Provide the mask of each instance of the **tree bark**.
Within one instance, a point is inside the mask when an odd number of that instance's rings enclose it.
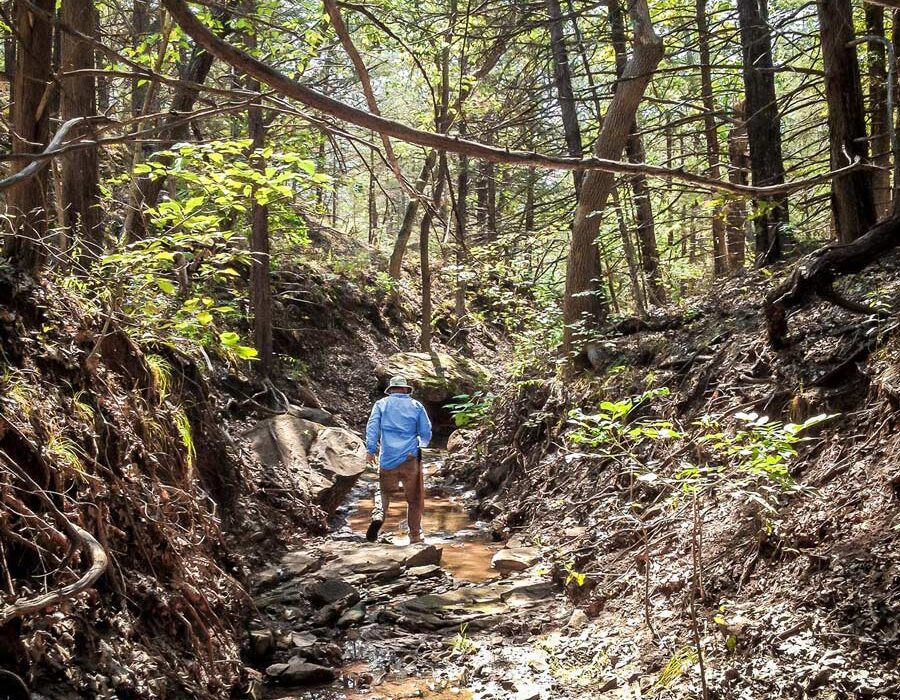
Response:
[[[748,183],[750,168],[750,160],[744,103],[742,102],[735,105],[732,125],[728,134],[729,165],[728,172],[729,181],[743,185]],[[744,268],[745,263],[747,207],[744,199],[731,199],[726,206],[726,217],[728,260],[728,268],[731,273]]]
[[[12,151],[19,153],[33,153],[41,151],[49,139],[49,113],[45,105],[51,76],[53,29],[46,16],[53,14],[55,3],[51,0],[34,0],[35,7],[48,15],[31,12],[29,1],[17,0],[15,22],[17,35],[16,64],[12,94],[13,98],[12,113],[13,126]],[[48,228],[46,204],[47,176],[45,169],[33,177],[11,188],[7,195],[8,210],[12,217],[12,231],[5,241],[4,254],[19,268],[31,273],[37,273],[46,259],[45,240]],[[28,160],[13,163],[14,171],[23,170],[28,164]]]
[[[432,352],[432,330],[431,326],[433,311],[431,291],[431,273],[429,255],[429,244],[431,227],[435,212],[439,208],[443,193],[446,169],[446,155],[442,152],[438,159],[438,171],[432,196],[431,205],[425,209],[421,222],[419,236],[421,284],[421,312],[419,348],[423,352]]]
[[[454,312],[456,323],[460,324],[466,315],[466,284],[464,272],[462,268],[466,260],[466,231],[468,218],[469,160],[465,154],[459,156],[454,224],[455,233],[454,242],[456,264],[454,298]],[[462,117],[459,124],[460,137],[465,138],[467,134],[467,125],[464,117]]]
[[[583,154],[580,129],[571,78],[571,73],[563,28],[562,11],[558,0],[547,0],[549,19],[549,29],[554,67],[554,78],[563,124],[567,151],[570,156],[580,158]],[[574,170],[573,174],[576,193],[576,198],[579,194],[583,173]]]
[[[67,245],[60,245],[63,254],[78,240],[80,252],[77,268],[84,272],[100,254],[103,246],[101,224],[98,151],[94,148],[80,148],[64,154],[61,159],[61,192],[64,210],[62,225]],[[91,73],[63,78],[61,84],[60,118],[64,121],[80,117],[91,117],[97,114],[95,78]],[[94,46],[64,31],[61,37],[61,69],[63,73],[94,69]],[[84,34],[92,36],[97,25],[93,0],[64,0],[62,7],[62,22]],[[76,135],[84,135],[89,130],[81,128]]]
[[[743,75],[752,179],[754,186],[781,185],[785,179],[782,151],[780,118],[776,100],[770,30],[768,24],[766,0],[737,0],[743,55]],[[781,258],[783,229],[788,223],[788,198],[781,196],[758,197],[754,219],[756,266],[767,266]]]
[[[563,349],[574,370],[590,366],[583,348],[607,317],[607,305],[603,289],[597,240],[601,216],[615,183],[614,174],[601,171],[588,171],[582,183],[582,192],[576,210],[568,256],[563,314],[565,324]],[[618,159],[626,145],[638,108],[651,77],[663,55],[663,43],[654,32],[645,0],[636,0],[631,7],[634,23],[634,50],[626,65],[606,115],[594,151],[596,157]]]
[[[854,36],[852,9],[850,0],[817,0],[823,62],[825,71],[825,93],[828,106],[828,120],[832,169],[838,169],[854,159],[868,160],[868,148],[863,97],[856,48],[852,43]],[[859,237],[873,225],[877,218],[873,194],[872,178],[870,170],[859,170],[836,176],[832,183],[832,211],[840,242],[848,242]]]
[[[256,366],[257,372],[265,378],[271,375],[274,362],[273,333],[273,316],[270,261],[269,213],[267,205],[259,203],[256,198],[256,188],[252,191],[250,252],[251,256],[251,307],[253,312],[254,346],[258,353]],[[261,153],[265,146],[267,127],[261,103],[255,101],[248,109],[248,134],[251,140],[253,166],[259,173],[263,173],[266,165]],[[244,39],[249,48],[256,47],[256,36],[251,31]],[[260,88],[259,81],[251,79],[246,82],[248,90],[258,92]],[[251,12],[254,8],[254,0],[249,0],[246,5]]]
[[[891,148],[889,125],[893,115],[887,114],[887,92],[889,88],[886,64],[886,52],[884,44],[874,41],[868,41],[867,48],[869,113],[871,126],[872,162],[878,169],[872,173],[872,182],[875,211],[878,218],[885,216],[890,210],[891,198]],[[866,3],[865,7],[866,31],[868,35],[885,38],[884,7]]]
[[[426,157],[414,187],[420,197],[413,197],[409,198],[404,212],[404,216],[396,237],[389,263],[389,274],[395,280],[400,280],[401,274],[403,257],[416,221],[420,200],[428,183],[437,158],[437,151],[431,149]]]
[[[716,109],[714,100],[708,23],[706,5],[708,0],[696,0],[695,6],[698,35],[698,48],[700,64],[701,94],[704,112],[704,130],[709,171],[710,176],[717,179],[721,178],[718,135],[715,114]],[[725,228],[725,213],[722,204],[717,204],[712,213],[713,259],[714,277],[723,277],[729,269],[729,260],[728,241]]]
[[[660,264],[650,190],[647,177],[642,174],[634,174],[629,180],[634,198],[637,240],[640,248],[643,274],[646,280],[648,301],[652,304],[663,305],[666,301],[666,291],[661,279]],[[616,64],[617,78],[621,78],[627,62],[624,17],[618,0],[608,0],[609,17],[612,41],[616,55]],[[642,139],[638,134],[639,120],[635,117],[626,146],[626,154],[632,163],[642,163],[647,160]]]

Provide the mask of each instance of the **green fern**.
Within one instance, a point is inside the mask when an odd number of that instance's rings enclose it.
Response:
[[[164,358],[155,354],[146,354],[145,358],[161,402],[168,396],[168,392],[171,385],[171,379],[173,371],[171,364]]]
[[[193,471],[196,454],[196,448],[194,443],[190,421],[183,408],[179,408],[175,413],[174,418],[176,426],[186,451],[186,459],[188,470]]]

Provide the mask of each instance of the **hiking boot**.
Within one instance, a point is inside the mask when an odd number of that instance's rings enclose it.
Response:
[[[383,520],[372,520],[368,528],[366,533],[366,537],[367,541],[372,542],[376,541],[380,530],[383,524]]]

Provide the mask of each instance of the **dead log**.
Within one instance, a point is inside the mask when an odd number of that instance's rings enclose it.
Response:
[[[843,298],[832,288],[836,279],[845,275],[858,273],[900,244],[900,215],[894,215],[881,221],[856,240],[842,245],[830,244],[822,247],[802,259],[796,266],[790,276],[768,295],[763,308],[770,345],[777,350],[789,345],[787,315],[790,310],[802,308],[817,298],[830,302],[856,313],[878,313],[874,309]]]

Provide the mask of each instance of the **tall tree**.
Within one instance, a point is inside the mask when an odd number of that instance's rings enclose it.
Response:
[[[18,153],[31,153],[42,150],[49,140],[49,114],[46,108],[45,95],[51,79],[53,28],[47,17],[53,14],[55,3],[51,0],[34,0],[35,12],[28,0],[16,0],[15,29],[18,40],[16,51],[16,64],[12,89],[12,151]],[[12,215],[12,231],[5,241],[4,252],[19,268],[33,273],[38,271],[46,258],[45,240],[48,229],[46,206],[47,177],[44,171],[8,190],[7,199],[8,212]],[[27,158],[13,163],[16,171],[23,169],[28,163]]]
[[[584,178],[580,200],[576,209],[567,261],[566,281],[563,314],[565,326],[563,348],[574,369],[586,368],[589,363],[583,346],[606,319],[607,306],[602,286],[602,277],[597,239],[601,216],[615,183],[614,174],[591,169]],[[597,158],[620,159],[629,137],[640,102],[663,53],[663,44],[653,29],[646,0],[635,0],[630,9],[634,26],[633,53],[627,62],[603,123],[594,151]]]
[[[823,62],[825,71],[825,92],[828,109],[828,121],[832,170],[849,165],[848,159],[858,158],[865,162],[868,158],[868,146],[862,89],[854,37],[852,8],[850,0],[817,0]],[[871,172],[867,169],[859,169],[838,175],[832,181],[832,209],[838,240],[845,243],[856,239],[873,226],[877,218],[874,199]]]
[[[868,108],[871,127],[872,163],[878,167],[872,174],[873,193],[876,214],[879,218],[884,216],[890,211],[891,197],[891,145],[889,127],[892,116],[887,111],[887,92],[891,87],[888,81],[885,46],[882,42],[885,38],[884,7],[877,5],[865,3],[866,34],[881,40],[869,40],[867,52],[868,78]]]
[[[703,108],[703,120],[707,160],[710,176],[718,180],[721,176],[718,135],[715,115],[716,111],[713,93],[713,88],[709,33],[707,11],[707,0],[695,0],[695,11],[698,36],[698,49],[700,65],[701,93]],[[717,204],[713,212],[712,222],[714,275],[721,278],[728,270],[728,243],[726,235],[724,210],[722,204]]]
[[[271,374],[274,362],[273,317],[270,262],[269,205],[258,202],[255,187],[252,192],[250,249],[251,257],[251,306],[253,313],[254,344],[258,354],[257,371],[266,378]],[[251,140],[251,157],[255,168],[260,174],[265,171],[266,164],[262,154],[266,141],[267,125],[261,102],[255,101],[248,107],[248,134]],[[257,45],[257,37],[251,29],[244,37],[248,50],[253,51]],[[260,83],[251,77],[247,82],[247,90],[259,93]],[[248,13],[254,9],[255,0],[247,0]]]
[[[549,19],[549,28],[554,69],[554,81],[561,113],[568,155],[580,158],[583,154],[581,135],[572,83],[568,54],[565,38],[561,7],[558,0],[547,0]],[[583,172],[573,171],[576,195],[579,193]]]
[[[744,103],[740,102],[733,107],[732,125],[728,133],[728,149],[729,157],[728,180],[734,184],[747,185],[749,180],[750,162]],[[733,272],[742,269],[745,263],[746,239],[745,231],[747,216],[747,207],[744,199],[734,198],[726,204],[726,228],[729,271]]]
[[[666,293],[661,277],[660,263],[649,183],[645,174],[637,173],[629,178],[634,199],[637,236],[641,254],[640,258],[647,286],[647,295],[650,303],[660,305],[666,302]],[[608,4],[611,35],[616,56],[617,78],[621,81],[627,62],[625,28],[624,18],[619,0],[609,0]],[[626,147],[626,154],[632,163],[642,163],[647,160],[643,141],[639,134],[639,121],[635,115]]]
[[[745,92],[745,109],[752,177],[752,185],[759,186],[782,184],[786,178],[782,154],[781,125],[775,89],[771,34],[768,22],[768,9],[765,0],[737,0],[743,60],[743,77]],[[757,200],[754,222],[756,265],[761,266],[770,264],[781,258],[783,230],[788,222],[788,204],[786,196],[761,197]]]
[[[93,148],[80,148],[64,154],[61,161],[61,190],[64,212],[63,230],[66,240],[60,247],[64,250],[78,238],[81,252],[80,267],[86,267],[102,250],[98,151]],[[95,77],[90,71],[94,68],[94,46],[68,32],[61,32],[61,89],[60,116],[63,121],[81,117],[95,116],[97,111]],[[97,22],[93,0],[64,0],[61,13],[62,21],[69,27],[87,36],[93,36]],[[67,75],[75,71],[82,71],[77,75]],[[87,129],[81,129],[79,135],[85,133]]]

